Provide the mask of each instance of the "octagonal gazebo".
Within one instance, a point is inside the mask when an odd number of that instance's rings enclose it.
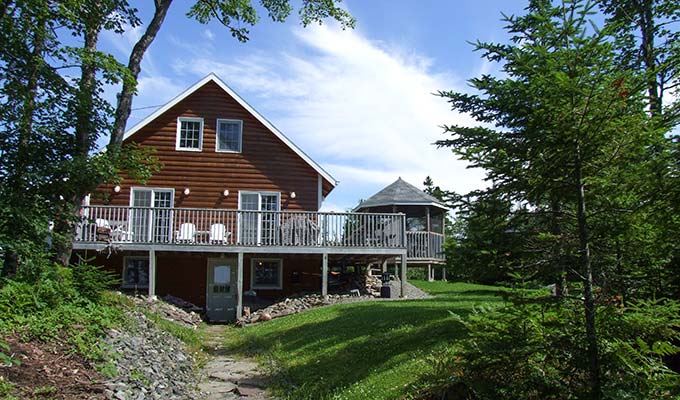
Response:
[[[427,274],[429,281],[434,279],[434,267],[442,266],[442,279],[445,279],[445,257],[443,249],[444,237],[444,223],[445,215],[448,209],[442,202],[400,178],[394,182],[359,204],[353,211],[379,213],[385,212],[394,213],[402,213],[406,214],[407,267],[422,267],[427,268]]]

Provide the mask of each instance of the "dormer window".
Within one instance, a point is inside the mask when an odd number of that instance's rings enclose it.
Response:
[[[216,145],[216,151],[221,152],[241,152],[242,144],[242,120],[219,119],[217,120]]]
[[[191,151],[201,151],[202,147],[203,131],[203,118],[178,117],[177,127],[176,150]]]

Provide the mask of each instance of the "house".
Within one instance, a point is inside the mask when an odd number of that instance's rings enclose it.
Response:
[[[442,202],[400,178],[358,205],[353,211],[358,212],[383,213],[388,212],[405,214],[406,222],[407,267],[426,267],[428,280],[434,280],[434,268],[438,266],[441,268],[441,278],[446,281],[445,258],[443,247],[445,237],[444,225],[447,208]]]
[[[205,308],[209,319],[221,321],[237,319],[250,298],[276,299],[293,293],[315,291],[328,292],[328,266],[349,261],[367,263],[377,259],[400,259],[404,283],[406,267],[405,215],[396,213],[328,213],[319,211],[325,198],[338,184],[333,177],[214,74],[209,74],[125,133],[124,142],[154,148],[163,168],[143,185],[125,176],[118,185],[102,185],[84,206],[74,245],[75,254],[91,258],[120,274],[123,289],[147,293],[151,296],[171,294]]]

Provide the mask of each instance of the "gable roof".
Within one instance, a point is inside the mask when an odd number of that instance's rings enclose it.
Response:
[[[213,73],[211,73],[206,76],[168,102],[131,128],[125,132],[123,140],[127,139],[151,122],[174,106],[209,82],[213,82],[217,85],[235,100],[286,145],[316,171],[334,187],[339,183],[325,170],[287,137],[262,115],[251,106],[222,80]]]
[[[413,185],[403,180],[399,177],[397,180],[355,207],[354,211],[358,211],[365,208],[392,205],[423,205],[432,206],[447,210],[448,209],[444,204],[434,197],[424,192]]]

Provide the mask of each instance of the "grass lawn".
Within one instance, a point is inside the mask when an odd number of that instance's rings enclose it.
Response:
[[[227,332],[228,346],[234,353],[258,357],[261,362],[271,368],[276,394],[282,398],[301,399],[305,398],[360,399],[394,399],[407,395],[407,388],[431,368],[428,355],[464,334],[459,324],[450,316],[449,311],[464,317],[476,307],[501,304],[503,300],[498,294],[501,289],[496,287],[458,283],[413,281],[412,283],[435,296],[431,299],[353,303],[325,307],[240,329],[234,328]]]

